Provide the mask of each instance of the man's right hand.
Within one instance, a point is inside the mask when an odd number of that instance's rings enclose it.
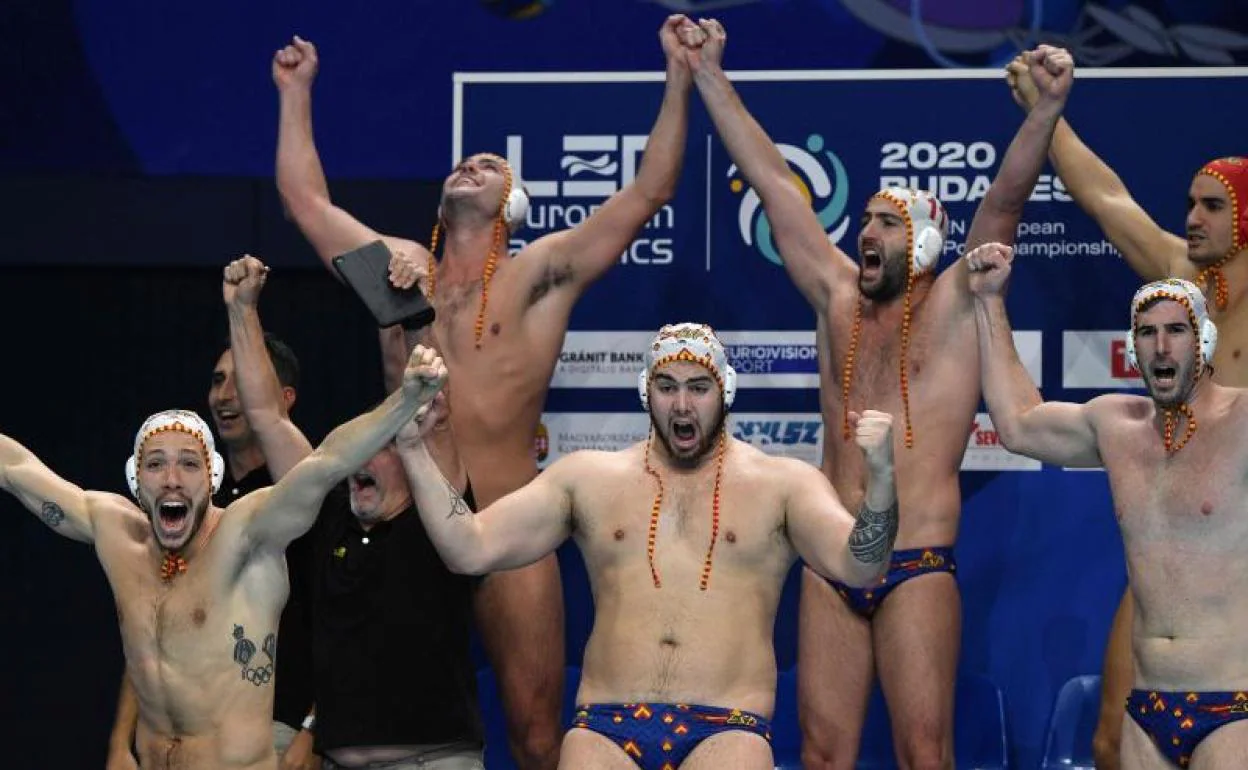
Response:
[[[1013,248],[998,243],[986,243],[972,250],[964,257],[968,262],[970,291],[977,297],[999,296],[1004,295],[1011,270]]]
[[[391,283],[395,288],[402,290],[409,289],[413,286],[418,286],[421,291],[428,294],[428,280],[429,274],[428,259],[422,259],[420,255],[414,254],[406,250],[397,250],[392,252],[388,276]]]
[[[722,69],[722,62],[726,41],[726,32],[718,20],[712,19],[698,19],[698,27],[702,34],[701,39],[691,34],[682,36],[682,42],[691,50],[690,54],[691,66],[695,72],[714,72]]]
[[[692,61],[697,55],[696,50],[704,39],[704,33],[687,17],[682,14],[673,14],[666,19],[659,32],[659,39],[669,68],[669,77],[674,72],[685,78],[691,76]],[[687,79],[681,81],[687,83]]]
[[[107,758],[105,770],[139,770],[139,765],[130,750],[126,749],[110,750]]]
[[[310,89],[317,72],[319,62],[315,45],[294,35],[290,44],[276,52],[272,65],[272,75],[279,92],[292,86]]]
[[[1059,109],[1064,106],[1073,83],[1074,75],[1074,59],[1067,50],[1050,45],[1040,45],[1034,50],[1023,54],[1029,63],[1029,78],[1037,93],[1037,103],[1048,103],[1054,105]]]
[[[416,345],[412,351],[403,375],[402,386],[405,395],[413,399],[421,406],[430,403],[441,389],[447,377],[447,368],[435,350],[421,345]]]
[[[223,278],[223,299],[227,306],[238,306],[253,307],[257,305],[260,293],[266,281],[269,270],[260,260],[250,255],[246,255],[226,265]]]

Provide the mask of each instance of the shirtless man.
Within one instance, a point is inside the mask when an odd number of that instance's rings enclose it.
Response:
[[[1248,158],[1232,157],[1213,160],[1199,170],[1188,188],[1186,238],[1164,231],[1135,201],[1120,178],[1081,141],[1063,118],[1054,131],[1049,155],[1069,194],[1099,225],[1133,270],[1146,282],[1174,276],[1193,281],[1215,300],[1209,310],[1223,335],[1213,366],[1213,378],[1221,385],[1248,388],[1248,358],[1239,356],[1248,346],[1248,259],[1238,258],[1248,247]],[[1094,741],[1094,753],[1098,770],[1117,770],[1124,701],[1132,684],[1131,642],[1132,614],[1131,593],[1125,592],[1113,621],[1103,664],[1101,713]],[[1007,69],[1007,78],[1016,101],[1028,111],[1036,101],[1035,84],[1016,60]]]
[[[850,415],[867,477],[856,520],[845,510],[825,476],[799,460],[771,457],[728,435],[723,426],[736,391],[736,377],[713,330],[697,323],[663,327],[647,351],[638,391],[651,419],[651,439],[618,452],[582,451],[563,457],[530,483],[473,516],[450,484],[440,479],[416,429],[405,429],[397,440],[424,525],[449,568],[474,575],[529,564],[554,551],[567,537],[574,537],[584,557],[595,599],[595,620],[583,662],[577,715],[563,743],[560,767],[605,770],[680,768],[773,768],[768,722],[774,703],[776,668],[772,639],[775,613],[785,577],[799,556],[822,575],[859,586],[878,580],[887,564],[897,524],[890,415],[874,412]]]
[[[1107,394],[1082,405],[1043,401],[1014,352],[1003,296],[1012,257],[1010,248],[990,243],[968,254],[985,397],[996,429],[1008,450],[1059,466],[1105,467],[1126,552],[1130,592],[1136,605],[1134,690],[1128,696],[1121,746],[1121,765],[1137,770],[1239,768],[1248,766],[1248,653],[1241,642],[1248,631],[1248,564],[1243,557],[1248,525],[1248,390],[1217,385],[1209,375],[1219,337],[1197,286],[1179,278],[1148,283],[1133,296],[1127,354],[1141,371],[1148,395]]]
[[[128,678],[139,698],[137,748],[141,768],[238,769],[276,770],[272,723],[273,677],[279,615],[287,597],[286,546],[310,527],[325,495],[389,441],[437,393],[446,371],[434,353],[420,346],[412,354],[402,388],[374,410],[335,429],[316,450],[271,487],[254,492],[223,509],[212,505],[210,499],[225,470],[208,425],[192,412],[172,410],[149,416],[138,432],[125,475],[138,504],[115,494],[85,491],[54,474],[25,447],[0,434],[0,484],[53,529],[66,537],[93,544],[116,600]]]
[[[258,312],[259,292],[267,277],[267,270],[253,281],[230,278],[239,263],[260,262],[249,255],[226,266],[223,293],[230,328],[228,346],[215,361],[207,401],[223,454],[224,474],[211,502],[223,509],[239,498],[272,484],[313,451],[309,443],[292,449],[291,432],[285,428],[297,397],[300,364],[288,345],[262,329]],[[306,573],[311,539],[302,535],[288,546],[285,554],[289,588],[277,631],[284,647],[274,669],[274,744],[281,770],[321,770],[320,760],[313,751],[311,657]],[[106,770],[132,770],[138,767],[131,750],[138,721],[138,699],[124,673],[111,737]],[[397,364],[400,378],[407,358]]]
[[[528,201],[505,159],[484,153],[464,159],[445,181],[440,216],[431,247],[442,246],[441,260],[415,241],[380,235],[332,203],[315,148],[311,120],[311,88],[318,64],[313,45],[297,38],[274,57],[273,74],[281,100],[276,182],[288,212],[328,266],[333,257],[381,238],[395,255],[401,279],[412,281],[413,265],[438,314],[433,333],[455,383],[448,391],[452,428],[480,506],[487,505],[532,479],[537,472],[533,441],[573,305],[591,283],[617,262],[634,235],[674,194],[683,158],[691,77],[677,34],[701,34],[683,15],[666,20],[658,35],[667,59],[667,88],[636,178],[576,228],[542,237],[511,258],[507,255],[508,230],[521,226]],[[553,768],[557,762],[564,659],[562,595],[554,554],[529,567],[487,577],[476,604],[478,625],[500,684],[512,752],[522,768]]]
[[[799,633],[799,699],[805,768],[853,768],[874,676],[877,672],[889,707],[898,759],[903,768],[953,768],[953,702],[961,628],[959,592],[952,573],[961,502],[958,474],[980,397],[971,298],[961,260],[936,277],[933,272],[943,250],[948,220],[939,202],[926,191],[887,188],[869,199],[858,240],[859,264],[831,244],[779,151],[740,101],[720,66],[725,38],[722,26],[713,20],[700,22],[708,38],[694,64],[695,82],[729,154],[760,197],[790,278],[816,311],[822,412],[826,430],[823,469],[851,511],[862,498],[862,461],[850,447],[847,415],[867,402],[904,420],[897,442],[901,529],[888,575],[863,591],[827,582],[809,570],[803,572]],[[1029,114],[1006,153],[993,184],[978,207],[967,238],[968,247],[991,240],[1012,241],[1021,213],[1041,170],[1049,138],[1073,81],[1073,65],[1066,51],[1044,46],[1027,55],[1032,70],[1045,85],[1043,104]]]

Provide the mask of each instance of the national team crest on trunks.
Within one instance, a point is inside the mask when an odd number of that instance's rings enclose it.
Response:
[[[1192,755],[1200,742],[1221,726],[1248,719],[1248,693],[1241,691],[1203,692],[1172,692],[1133,690],[1127,700],[1126,711],[1166,757],[1178,767],[1185,768],[1189,766]]]
[[[633,704],[595,704],[579,706],[571,728],[591,730],[611,740],[634,761],[641,770],[676,770],[692,751],[704,740],[725,731],[738,730],[753,733],[771,742],[770,724],[764,717],[742,710],[685,704],[637,703]]]

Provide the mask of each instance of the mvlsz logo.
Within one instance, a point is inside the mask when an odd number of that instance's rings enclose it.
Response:
[[[1126,355],[1126,331],[1064,331],[1063,336],[1063,388],[1130,389],[1143,387],[1139,371],[1129,364]]]
[[[823,427],[820,415],[816,413],[744,413],[731,415],[729,429],[734,438],[749,444],[770,455],[793,458],[817,466],[821,464]]]
[[[790,166],[795,184],[814,209],[820,224],[828,234],[830,243],[837,244],[848,229],[849,219],[845,212],[848,196],[848,178],[843,164],[833,152],[826,150],[823,136],[816,134],[808,136],[805,148],[778,142],[777,147]],[[777,265],[783,264],[774,242],[771,224],[762,209],[761,199],[755,190],[739,175],[737,166],[733,163],[728,170],[729,186],[734,194],[743,194],[738,211],[738,225],[741,236],[747,245],[756,246],[765,258]]]
[[[531,201],[525,224],[532,232],[521,231],[510,241],[513,250],[524,246],[526,237],[533,239],[543,234],[576,227],[587,219],[611,196],[633,181],[649,135],[608,134],[598,135],[565,134],[561,138],[559,160],[556,169],[553,163],[539,168],[525,160],[525,137],[510,134],[506,139],[506,157],[513,170],[521,179]],[[670,203],[655,214],[621,256],[621,263],[662,265],[673,263],[673,232],[675,224],[675,210]]]
[[[815,447],[819,440],[819,433],[822,423],[818,420],[737,420],[735,424],[734,437],[758,447],[763,448],[773,444],[786,445],[806,444]]]

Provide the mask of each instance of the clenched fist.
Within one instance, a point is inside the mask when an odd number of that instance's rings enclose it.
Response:
[[[315,45],[294,35],[291,43],[276,52],[272,64],[272,75],[275,83],[280,91],[292,86],[310,88],[317,72],[319,62]]]
[[[1061,108],[1065,103],[1073,83],[1074,73],[1074,64],[1072,55],[1065,49],[1047,45],[1040,45],[1036,49],[1019,54],[1006,68],[1006,78],[1016,102],[1028,111],[1040,103],[1047,103]]]
[[[855,441],[863,453],[866,464],[873,473],[892,473],[894,465],[892,429],[892,416],[886,413],[872,410],[865,410],[861,413],[850,412],[849,417],[850,425],[855,434]]]
[[[969,273],[969,288],[973,295],[984,297],[1004,294],[1010,273],[1013,254],[1013,248],[997,243],[988,243],[977,247],[969,252],[964,258],[967,262]]]
[[[256,306],[261,291],[267,279],[269,268],[258,259],[250,255],[246,255],[229,263],[224,270],[223,283],[223,300],[228,305]]]
[[[669,74],[674,72],[683,77],[689,75],[692,61],[698,55],[696,50],[706,38],[702,30],[687,17],[681,14],[674,14],[666,19],[659,32],[660,43],[669,67]]]
[[[694,36],[690,36],[695,43],[685,42],[686,47],[691,49],[690,53],[691,67],[695,72],[704,71],[713,72],[722,68],[722,62],[726,41],[726,31],[717,19],[699,19],[696,27],[703,33],[700,41]]]
[[[436,351],[422,345],[416,345],[411,353],[403,375],[402,387],[406,396],[413,399],[422,406],[431,402],[442,387],[447,377],[447,370],[443,361]]]

